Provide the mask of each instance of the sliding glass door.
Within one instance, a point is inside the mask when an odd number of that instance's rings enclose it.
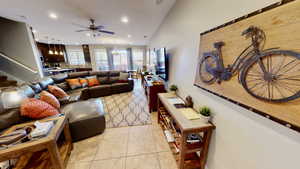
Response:
[[[127,50],[125,49],[114,49],[112,52],[113,60],[112,58],[113,64],[113,69],[116,70],[124,71],[128,70],[128,59]]]
[[[96,66],[98,70],[110,70],[109,65],[107,53],[105,48],[101,49],[96,49],[94,50],[95,62]]]
[[[132,54],[132,58],[133,64],[132,66],[133,70],[141,70],[143,66],[144,54],[144,50],[142,49],[138,49],[140,48],[134,49],[133,47]]]

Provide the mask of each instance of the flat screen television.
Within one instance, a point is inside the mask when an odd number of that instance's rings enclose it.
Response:
[[[158,75],[158,76],[166,81],[168,81],[168,70],[169,72],[168,67],[169,67],[168,62],[168,54],[166,52],[166,48],[160,48],[156,50],[155,49],[156,57],[156,66],[155,64],[156,75]]]

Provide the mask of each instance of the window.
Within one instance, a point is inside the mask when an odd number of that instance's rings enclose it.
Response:
[[[150,65],[156,65],[157,63],[157,58],[156,54],[154,50],[151,50],[150,53],[150,60],[149,58],[150,62]]]
[[[98,70],[109,70],[109,66],[107,54],[106,49],[95,49],[94,52],[95,56],[95,60],[96,66]]]
[[[128,61],[127,52],[124,48],[124,50],[113,50],[112,52],[113,58],[113,62],[114,70],[127,70],[128,68]]]
[[[133,49],[132,52],[133,68],[134,70],[141,69],[142,69],[143,65],[144,56],[144,52],[143,49]]]
[[[78,49],[78,50],[73,49],[68,51],[67,51],[69,63],[71,65],[84,65],[85,63],[85,61],[83,51]]]

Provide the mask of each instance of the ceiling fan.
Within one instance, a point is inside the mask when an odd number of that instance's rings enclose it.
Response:
[[[100,25],[96,26],[95,24],[95,20],[94,19],[90,19],[91,24],[88,27],[77,24],[74,24],[81,27],[81,28],[85,28],[81,30],[77,30],[76,32],[92,32],[92,33],[94,37],[99,36],[100,36],[100,33],[104,33],[112,35],[116,34],[115,33],[115,32],[104,30],[103,31],[104,27],[105,26]]]

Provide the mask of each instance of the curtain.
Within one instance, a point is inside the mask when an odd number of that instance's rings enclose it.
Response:
[[[112,54],[113,48],[106,48],[106,50],[108,58],[109,69],[112,70],[114,70],[113,59],[113,55]]]
[[[132,52],[132,48],[127,48],[126,51],[127,49],[127,54],[128,64],[128,68],[129,70],[133,70],[133,61]]]

